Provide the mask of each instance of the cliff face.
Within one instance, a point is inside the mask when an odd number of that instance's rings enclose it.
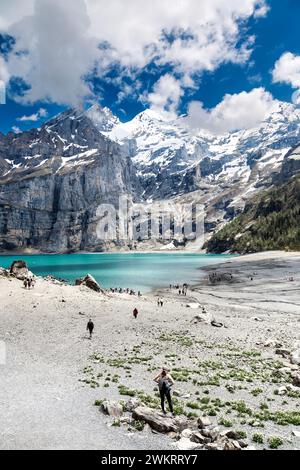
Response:
[[[0,182],[0,250],[11,250],[31,248],[49,252],[62,252],[84,250],[102,250],[103,242],[96,237],[96,209],[101,202],[116,204],[121,193],[135,195],[139,190],[132,164],[118,144],[111,142],[99,133],[87,117],[70,119],[68,114],[57,122],[51,122],[39,131],[35,131],[18,136],[8,136],[1,149],[3,167]]]
[[[168,123],[148,109],[127,123],[121,123],[108,109],[95,106],[86,111],[69,110],[50,120],[40,128],[19,134],[0,135],[0,251],[34,249],[47,252],[92,251],[111,249],[124,242],[105,242],[96,237],[97,216],[96,211],[100,203],[111,203],[117,208],[120,195],[131,195],[135,201],[157,201],[171,199],[179,204],[192,203],[205,206],[205,240],[242,212],[252,198],[263,190],[284,182],[299,171],[300,109],[283,103],[258,128],[216,136],[200,131],[196,135],[187,127],[184,116]],[[144,241],[144,248],[148,249],[160,243]],[[224,250],[229,245],[225,239]]]

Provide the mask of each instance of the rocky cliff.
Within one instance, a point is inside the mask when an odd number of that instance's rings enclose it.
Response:
[[[120,146],[103,136],[88,117],[77,112],[70,111],[49,122],[41,129],[18,135],[9,134],[1,140],[1,156],[2,168],[0,180],[0,250],[23,250],[28,248],[51,252],[62,252],[84,250],[103,250],[103,242],[96,237],[96,209],[100,203],[112,203],[116,205],[120,194],[138,194],[138,186],[131,162]]]
[[[242,212],[253,196],[275,184],[281,183],[299,171],[300,109],[292,105],[280,103],[258,128],[217,136],[189,129],[186,116],[173,121],[166,121],[151,110],[146,110],[127,123],[122,123],[106,108],[94,106],[88,110],[69,110],[55,117],[40,128],[19,134],[0,135],[0,250],[38,250],[50,252],[63,252],[83,250],[97,251],[114,247],[114,243],[108,244],[97,238],[95,228],[98,221],[96,211],[99,203],[112,203],[116,208],[120,194],[130,194],[137,201],[171,200],[179,203],[192,202],[204,205],[206,239]]]

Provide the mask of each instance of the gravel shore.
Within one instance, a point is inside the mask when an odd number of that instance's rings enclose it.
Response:
[[[131,432],[124,426],[111,426],[112,420],[100,413],[94,402],[106,398],[117,400],[126,399],[128,390],[155,406],[154,375],[164,364],[172,368],[177,393],[176,404],[178,411],[191,416],[208,415],[221,429],[229,427],[243,431],[249,444],[259,449],[268,448],[268,440],[275,436],[282,440],[281,449],[300,449],[300,426],[300,390],[288,389],[282,395],[277,389],[291,385],[289,371],[277,372],[288,367],[288,359],[276,353],[276,349],[292,351],[300,348],[300,254],[279,252],[244,256],[202,270],[199,274],[199,284],[190,288],[186,297],[178,294],[177,290],[159,290],[139,298],[123,294],[98,294],[82,286],[69,286],[39,278],[34,289],[25,290],[21,281],[0,275],[0,340],[6,344],[6,364],[0,366],[1,385],[0,406],[0,449],[176,449],[176,442],[169,437],[153,433],[148,430]],[[96,325],[93,339],[89,340],[85,328],[90,317]],[[211,285],[207,276],[215,272],[219,280]],[[263,443],[253,443],[253,435],[261,435]],[[157,296],[164,299],[164,307],[157,307]],[[132,312],[136,306],[139,311],[138,319],[134,320]],[[211,325],[211,320],[223,324],[219,329]],[[230,281],[224,279],[224,274],[233,276]]]

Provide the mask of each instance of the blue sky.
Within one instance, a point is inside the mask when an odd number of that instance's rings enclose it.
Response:
[[[150,12],[140,7],[144,0],[129,0],[126,12],[120,0],[112,0],[110,6],[99,0],[97,9],[93,0],[65,0],[63,8],[57,0],[25,0],[20,11],[14,12],[14,0],[2,0],[4,7],[0,17],[1,49],[0,76],[6,84],[6,104],[0,105],[0,131],[6,133],[13,129],[17,132],[39,126],[50,117],[71,106],[87,106],[94,101],[109,107],[123,121],[129,120],[144,109],[150,107],[171,117],[189,112],[191,103],[196,102],[205,114],[197,112],[194,119],[208,119],[212,129],[217,129],[215,119],[226,119],[234,106],[245,106],[247,95],[254,89],[261,90],[249,97],[258,121],[269,108],[273,99],[291,102],[293,92],[300,89],[300,2],[296,0],[244,0],[245,7],[237,8],[232,0],[205,0],[200,1],[186,0],[183,12],[178,5],[178,15],[167,8],[161,9],[161,2],[154,0]],[[224,130],[232,130],[236,124],[224,124]],[[224,99],[225,95],[238,95],[237,100]],[[105,9],[107,16],[102,21],[101,7]],[[201,22],[194,19],[198,15],[208,20]],[[250,125],[246,119],[240,119],[244,126]],[[165,0],[165,7],[173,3]]]

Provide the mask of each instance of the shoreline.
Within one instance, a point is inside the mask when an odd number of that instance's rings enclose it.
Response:
[[[231,270],[238,283],[219,282],[211,286],[206,280],[190,288],[186,297],[178,295],[176,290],[163,289],[133,298],[126,294],[98,294],[82,286],[71,286],[38,278],[35,288],[29,291],[24,289],[21,280],[0,276],[0,340],[6,344],[6,364],[0,365],[3,398],[0,402],[0,449],[127,449],[177,450],[179,441],[167,435],[154,434],[147,428],[140,432],[125,424],[112,427],[113,419],[103,414],[94,404],[96,400],[126,401],[129,397],[120,393],[130,389],[159,410],[159,405],[153,387],[153,376],[164,365],[169,366],[174,376],[178,410],[186,416],[206,414],[214,425],[224,432],[229,429],[243,431],[248,446],[261,450],[268,447],[268,439],[278,437],[283,441],[281,449],[300,449],[300,439],[292,433],[300,432],[299,387],[291,388],[291,373],[300,368],[292,365],[287,357],[276,354],[276,347],[283,351],[292,351],[300,348],[300,254],[272,253],[235,258],[223,263],[202,268],[206,277],[210,270]],[[85,329],[89,317],[95,324],[93,339],[88,339]],[[253,434],[263,435],[263,444],[253,443]],[[157,294],[164,300],[164,307],[157,307]],[[287,423],[284,427],[278,424],[276,420],[283,416]],[[139,311],[138,319],[134,320],[132,314],[134,307]],[[212,326],[212,319],[222,324],[221,328]],[[241,403],[245,403],[238,414],[236,407]],[[251,414],[244,413],[244,409],[251,410]]]

